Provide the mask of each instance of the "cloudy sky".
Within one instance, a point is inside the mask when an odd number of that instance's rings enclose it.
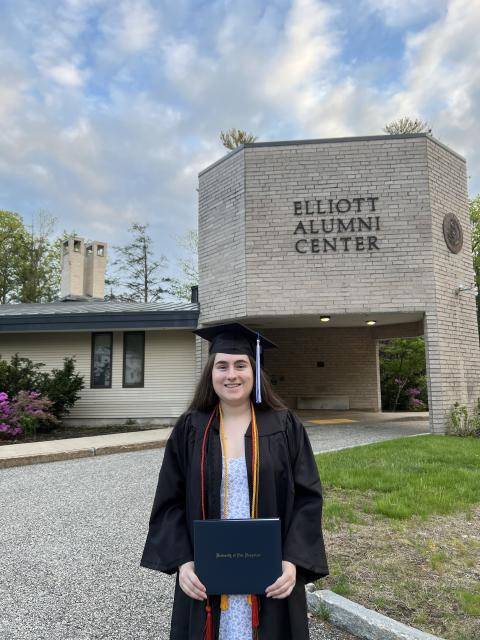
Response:
[[[20,212],[27,222],[41,210],[58,218],[58,231],[75,229],[82,236],[119,245],[127,240],[127,227],[134,221],[149,222],[158,252],[167,255],[173,270],[177,253],[175,237],[196,226],[197,173],[224,154],[218,133],[233,126],[253,131],[261,141],[380,134],[386,122],[408,114],[428,121],[435,136],[468,158],[471,196],[480,191],[480,147],[477,129],[480,118],[480,3],[467,0],[196,0],[0,0],[0,208]]]

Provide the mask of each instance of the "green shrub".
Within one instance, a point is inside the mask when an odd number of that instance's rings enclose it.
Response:
[[[475,436],[480,437],[480,399],[479,397],[473,406],[471,414],[470,415],[466,405],[460,405],[459,402],[455,402],[450,411],[447,417],[447,432],[449,435],[464,436]]]
[[[82,376],[75,372],[75,359],[71,357],[65,357],[62,368],[54,369],[49,373],[40,370],[45,366],[44,363],[35,363],[28,358],[20,357],[17,352],[9,362],[0,359],[0,392],[5,392],[9,398],[13,398],[23,391],[39,393],[43,397],[51,401],[50,412],[56,418],[60,418],[68,413],[80,396],[79,392],[84,388],[84,381]],[[51,428],[50,422],[49,425],[41,425],[47,429]]]
[[[75,403],[80,397],[79,393],[84,387],[84,380],[82,376],[75,372],[75,359],[71,357],[65,357],[62,369],[53,369],[50,375],[42,372],[39,387],[40,392],[52,401],[51,412],[58,418],[68,414]]]
[[[11,398],[17,395],[19,391],[25,390],[28,391],[39,391],[40,369],[45,366],[43,363],[35,363],[31,360],[27,358],[21,357],[17,353],[11,357],[10,363],[5,360],[0,360],[0,392],[5,392]]]

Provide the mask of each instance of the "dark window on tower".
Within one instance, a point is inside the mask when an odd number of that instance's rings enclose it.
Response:
[[[112,384],[112,333],[92,333],[92,340],[91,373],[91,388],[111,388]]]
[[[145,332],[124,332],[123,365],[123,387],[144,387],[144,376]]]

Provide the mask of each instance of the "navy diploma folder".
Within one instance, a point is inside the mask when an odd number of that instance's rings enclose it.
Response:
[[[226,594],[264,594],[267,587],[275,582],[282,574],[281,531],[279,518],[257,519],[224,519],[194,520],[194,559],[195,573],[206,588],[207,594],[211,595]]]

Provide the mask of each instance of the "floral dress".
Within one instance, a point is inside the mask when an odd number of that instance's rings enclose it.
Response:
[[[251,621],[251,607],[247,600],[247,595],[235,594],[228,597],[229,603],[228,609],[221,611],[220,621],[219,640],[252,640]],[[228,458],[228,519],[237,518],[250,518],[250,512],[248,478],[245,457],[236,458]],[[224,492],[224,467],[222,473],[221,498],[221,513],[223,518]]]

